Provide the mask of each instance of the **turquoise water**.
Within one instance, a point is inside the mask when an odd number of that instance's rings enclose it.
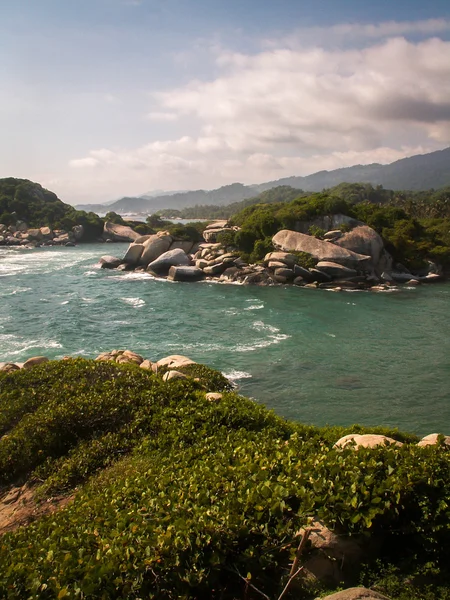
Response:
[[[23,361],[38,354],[57,359],[67,354],[94,357],[102,351],[127,347],[153,360],[169,354],[183,354],[220,370],[235,380],[241,392],[272,408],[280,415],[309,423],[387,425],[423,434],[439,431],[450,435],[450,285],[444,284],[404,290],[398,293],[338,293],[290,287],[264,288],[206,283],[171,283],[140,274],[100,270],[97,263],[100,256],[109,253],[123,256],[127,244],[105,245],[98,244],[71,248],[12,249],[0,248],[0,361]]]

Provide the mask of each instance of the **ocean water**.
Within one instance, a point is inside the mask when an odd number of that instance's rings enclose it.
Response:
[[[100,270],[97,261],[104,254],[124,255],[127,244],[104,245],[98,244],[72,248],[0,249],[0,361],[23,361],[38,354],[57,359],[67,354],[94,357],[100,352],[117,348],[129,348],[153,360],[169,354],[184,354],[221,371],[234,380],[242,393],[271,408],[284,417],[318,425],[359,423],[367,425],[389,425],[420,434],[439,432],[450,434],[450,284],[438,284],[379,294],[363,292],[339,293],[282,286],[267,288],[209,283],[172,283],[142,274]]]

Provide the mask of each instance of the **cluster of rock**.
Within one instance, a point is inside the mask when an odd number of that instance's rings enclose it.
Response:
[[[0,223],[0,245],[34,247],[59,245],[60,246],[74,246],[83,237],[84,229],[82,225],[77,225],[73,227],[71,231],[59,230],[53,230],[49,227],[31,228],[23,221],[17,221],[15,225],[6,226]]]
[[[108,352],[104,352],[98,355],[95,359],[97,361],[111,361],[120,364],[134,364],[143,369],[150,370],[156,375],[161,374],[163,381],[168,381],[180,379],[189,379],[189,376],[179,370],[187,366],[197,364],[188,357],[181,355],[171,355],[154,362],[130,350],[113,350]],[[0,363],[0,371],[7,372],[13,372],[22,369],[28,369],[50,361],[46,356],[37,356],[29,359],[23,363]],[[206,399],[213,402],[218,401],[222,398],[222,393],[215,391],[207,391],[206,395]],[[202,383],[198,377],[193,379],[199,383]],[[67,355],[63,360],[71,358]]]
[[[430,268],[425,274],[414,275],[401,265],[393,265],[392,258],[386,250],[381,236],[373,229],[344,215],[323,216],[318,220],[319,224],[344,225],[354,228],[346,232],[336,229],[325,232],[321,239],[300,231],[284,230],[278,232],[272,239],[274,250],[266,255],[262,264],[249,264],[242,260],[235,248],[224,245],[216,240],[219,233],[235,231],[239,228],[229,226],[225,220],[211,223],[203,233],[205,242],[200,244],[175,239],[165,230],[153,235],[140,236],[136,234],[124,257],[103,256],[100,260],[101,267],[146,271],[153,275],[176,281],[197,281],[203,279],[213,279],[223,282],[250,283],[259,285],[292,284],[299,286],[329,289],[336,291],[361,289],[384,290],[397,283],[415,284],[438,281],[442,278],[435,265],[430,263]],[[311,223],[298,223],[298,229],[303,230]],[[316,265],[310,268],[303,267],[299,262],[305,264],[305,256],[307,263]]]

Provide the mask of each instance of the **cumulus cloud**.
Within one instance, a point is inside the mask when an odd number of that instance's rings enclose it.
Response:
[[[253,54],[222,52],[218,58],[219,76],[209,81],[196,80],[180,88],[157,94],[153,99],[159,108],[147,115],[150,119],[163,122],[185,117],[200,125],[196,135],[182,136],[174,140],[154,141],[135,149],[91,151],[87,157],[73,160],[70,165],[79,168],[103,168],[107,173],[141,172],[159,188],[213,187],[235,180],[254,182],[291,175],[304,175],[318,170],[375,162],[386,163],[419,152],[426,152],[450,144],[450,43],[437,38],[413,42],[399,36],[366,43],[362,48],[330,49],[315,46],[306,48],[276,47]],[[341,32],[359,28],[368,39],[407,32],[438,32],[450,27],[450,21],[435,20],[413,23],[354,26],[335,26]]]

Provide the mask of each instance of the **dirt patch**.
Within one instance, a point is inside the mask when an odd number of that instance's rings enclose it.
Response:
[[[38,501],[35,498],[36,486],[27,483],[21,486],[12,486],[6,489],[0,489],[0,536],[9,531],[13,531],[20,526],[24,526],[44,515],[52,513],[65,506],[73,499],[74,495],[64,496],[57,496]]]

